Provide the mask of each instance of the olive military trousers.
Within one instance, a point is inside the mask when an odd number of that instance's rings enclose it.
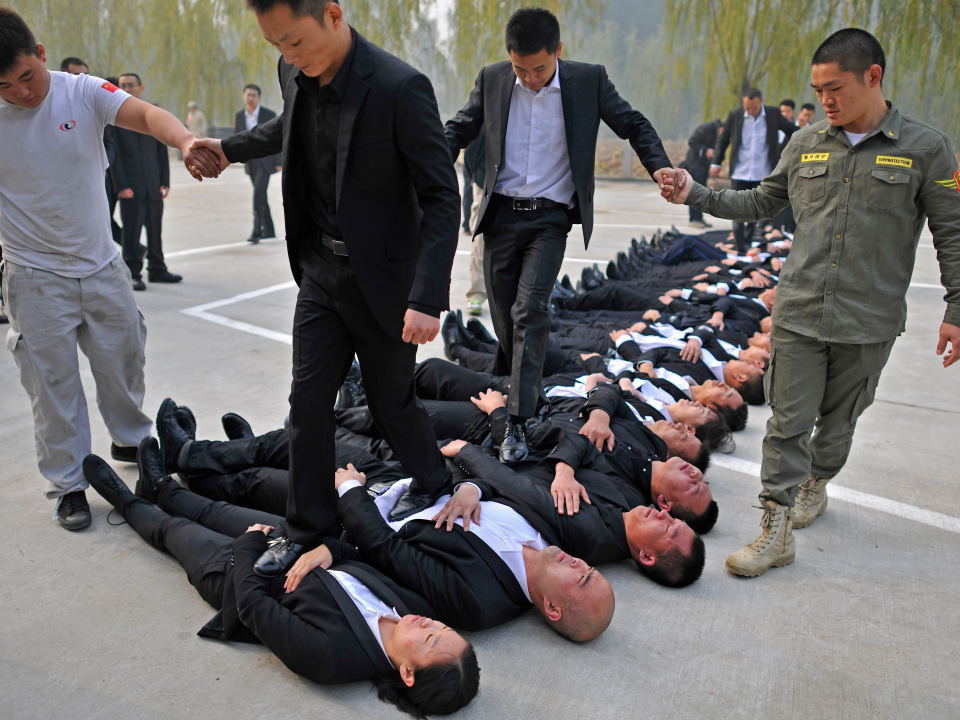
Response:
[[[848,344],[821,341],[774,325],[771,335],[771,359],[764,379],[766,398],[773,413],[767,424],[762,453],[761,479],[763,488],[759,498],[773,500],[782,505],[793,506],[799,487],[811,474],[817,478],[833,479],[843,467],[850,451],[857,420],[873,402],[881,373],[889,357],[894,340],[868,344]]]

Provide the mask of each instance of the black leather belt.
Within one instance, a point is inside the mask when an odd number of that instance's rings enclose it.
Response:
[[[321,244],[332,250],[335,255],[348,256],[347,246],[345,242],[340,240],[337,240],[321,232]]]
[[[544,198],[515,198],[497,194],[501,205],[515,210],[524,211],[531,211],[555,208],[562,208],[566,209],[567,205]]]

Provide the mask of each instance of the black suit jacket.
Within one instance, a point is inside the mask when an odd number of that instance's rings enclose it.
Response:
[[[251,160],[245,164],[245,171],[247,175],[252,175],[254,169],[273,174],[277,172],[276,168],[282,166],[282,153],[277,155]],[[261,106],[257,119],[257,125],[263,124],[275,118],[277,114],[273,111]],[[235,117],[235,134],[241,133],[246,131],[246,125],[245,110],[240,110]]]
[[[284,594],[282,576],[275,578],[260,577],[253,570],[254,563],[267,548],[267,537],[261,532],[249,532],[234,541],[233,602],[228,606],[229,594],[225,594],[223,611],[199,634],[228,640],[249,639],[236,632],[238,619],[293,672],[321,684],[341,684],[395,673],[375,637],[353,601],[336,579],[326,571],[318,568],[306,576],[293,593]],[[331,570],[343,571],[357,578],[380,599],[403,615],[412,614],[435,617],[435,610],[423,597],[400,586],[374,569],[355,560],[343,560],[340,555],[347,545],[326,541],[335,557]]]
[[[617,485],[609,479],[583,473],[577,473],[577,479],[588,488],[592,504],[581,504],[579,512],[571,516],[558,514],[550,491],[553,475],[552,471],[534,471],[518,473],[489,456],[476,446],[466,445],[458,454],[455,460],[481,489],[484,499],[500,502],[515,509],[539,532],[545,541],[560,548],[594,566],[631,558],[622,514],[632,507]]]
[[[715,148],[722,122],[718,119],[699,125],[688,140],[688,151],[683,166],[690,170],[705,172],[709,170],[711,159],[706,156],[706,150]]]
[[[115,163],[111,166],[116,193],[131,188],[134,193],[134,198],[155,200],[160,199],[160,187],[170,187],[170,171],[168,151],[166,146],[151,136],[122,128],[114,127],[116,143],[115,151]]]
[[[407,522],[398,533],[387,525],[369,494],[362,488],[354,488],[343,494],[338,507],[340,519],[351,541],[359,548],[361,558],[400,584],[421,594],[437,609],[438,619],[447,624],[470,631],[478,631],[502,624],[520,615],[532,606],[516,579],[502,559],[475,535],[456,525],[450,533],[443,527],[437,530],[432,522],[419,520]]]
[[[720,165],[723,161],[728,147],[730,148],[730,174],[735,170],[742,141],[742,133],[745,110],[741,107],[731,111],[717,141],[712,164]],[[778,108],[770,106],[764,106],[767,134],[766,140],[771,171],[777,166],[783,146],[779,141],[778,131],[784,131],[787,141],[799,128],[782,116]]]
[[[400,337],[404,313],[411,303],[440,310],[448,310],[451,269],[456,250],[460,218],[459,187],[449,149],[444,139],[434,92],[426,76],[369,42],[358,33],[354,37],[357,44],[343,99],[338,148],[336,190],[338,222],[350,254],[352,270],[373,313],[387,333]],[[313,224],[306,203],[312,201],[311,180],[304,151],[292,130],[299,89],[295,79],[299,70],[280,59],[277,63],[284,109],[279,117],[223,141],[223,151],[230,162],[245,162],[283,152],[282,188],[289,259],[295,280],[300,283],[299,255],[302,244],[317,240],[320,230]]]
[[[576,206],[572,212],[574,222],[582,223],[585,245],[589,244],[593,228],[596,146],[600,120],[604,121],[620,138],[628,139],[644,166],[651,175],[658,169],[672,167],[657,133],[648,120],[621,97],[602,66],[559,60],[558,68],[568,151],[576,193]],[[486,169],[479,223],[475,234],[484,232],[485,224],[491,222],[494,214],[486,215],[505,157],[505,141],[511,100],[517,77],[509,60],[485,67],[480,72],[466,105],[443,128],[454,159],[483,131],[486,139]]]

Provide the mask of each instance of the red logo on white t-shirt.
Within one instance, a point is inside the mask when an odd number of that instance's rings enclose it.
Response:
[[[60,125],[60,130],[65,131],[73,130],[76,126],[76,122],[72,120],[64,123]]]
[[[108,81],[103,83],[101,87],[106,90],[112,93],[116,92],[119,89],[112,83]]]

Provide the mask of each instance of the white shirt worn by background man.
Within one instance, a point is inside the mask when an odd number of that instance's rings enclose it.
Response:
[[[528,546],[539,551],[548,547],[539,534],[521,515],[511,508],[499,502],[481,502],[481,515],[480,524],[471,522],[468,532],[473,533],[501,558],[516,578],[526,597],[530,599],[526,572],[521,547]],[[413,480],[400,480],[375,500],[382,516],[394,530],[398,531],[407,523],[416,520],[431,521],[442,509],[451,496],[443,494],[434,506],[397,522],[388,522],[388,515]],[[337,489],[341,497],[350,489],[361,486],[357,480],[347,480]],[[462,518],[457,518],[455,522],[463,529]],[[444,526],[436,532],[447,532]]]
[[[260,110],[260,105],[258,104],[252,113],[244,108],[245,118],[245,129],[250,130],[257,126]]]
[[[118,250],[112,239],[108,201],[104,188],[104,177],[108,164],[102,140],[105,125],[114,123],[118,110],[129,95],[102,79],[93,76],[51,72],[49,93],[37,108],[23,108],[0,100],[0,239],[4,257],[21,266],[47,271],[69,278],[84,278],[94,275],[117,256]]]
[[[545,198],[571,207],[576,189],[573,180],[568,151],[558,66],[552,81],[537,92],[530,90],[517,77],[510,104],[505,144],[504,165],[499,174],[494,192],[510,197],[525,198]]]
[[[767,146],[767,127],[765,119],[765,109],[762,105],[760,113],[755,117],[744,111],[744,117],[741,135],[741,140],[736,167],[732,169],[730,176],[732,180],[759,182],[769,175],[772,170],[769,159],[769,152]]]

